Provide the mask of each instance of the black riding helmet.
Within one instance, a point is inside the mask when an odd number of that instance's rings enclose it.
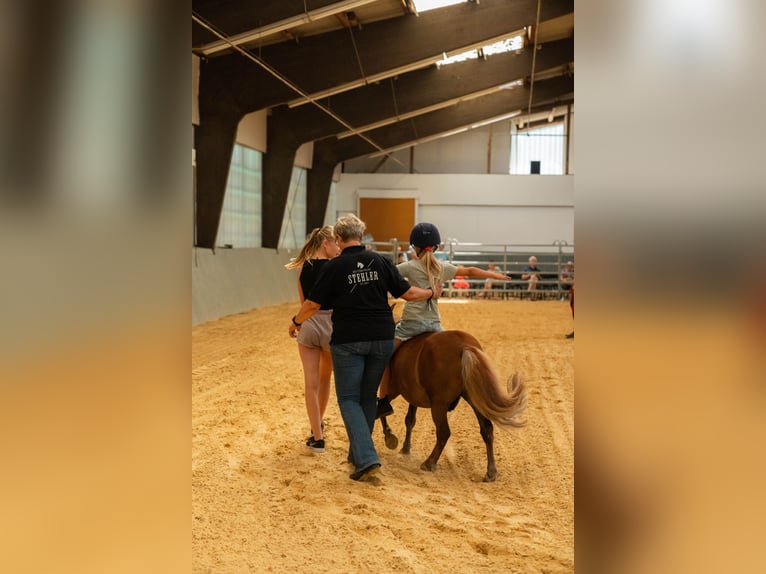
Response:
[[[423,248],[437,246],[441,243],[441,240],[439,232],[435,225],[425,222],[421,222],[414,226],[411,232],[409,241],[412,246]]]

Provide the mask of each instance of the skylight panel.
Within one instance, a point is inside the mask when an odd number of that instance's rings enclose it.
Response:
[[[479,57],[477,48],[469,51],[463,52],[454,56],[449,57],[445,57],[441,60],[436,62],[437,67],[439,67],[459,62],[465,61],[471,59],[476,59]]]
[[[482,49],[484,54],[488,56],[522,49],[524,45],[523,36],[519,35],[483,47]]]
[[[465,2],[467,0],[413,0],[417,13],[423,12],[456,4]]]
[[[480,57],[480,54],[486,57],[493,55],[519,50],[524,47],[524,39],[522,35],[518,35],[513,37],[486,45],[479,48],[460,53],[450,57],[445,57],[441,60],[436,62],[437,68],[442,66],[464,61],[470,59],[476,59]]]

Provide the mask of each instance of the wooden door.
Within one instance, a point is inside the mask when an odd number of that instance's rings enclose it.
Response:
[[[372,235],[375,242],[386,242],[395,237],[401,243],[408,245],[410,231],[415,224],[416,208],[416,198],[381,198],[361,197],[359,201],[359,217],[366,223],[367,229],[366,233]]]

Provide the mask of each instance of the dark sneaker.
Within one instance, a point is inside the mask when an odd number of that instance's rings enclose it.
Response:
[[[564,336],[568,339],[573,339],[574,337],[574,331]]]
[[[306,438],[307,443],[314,440],[313,432],[311,432],[311,434]],[[321,424],[321,428],[323,435],[324,433],[325,427],[324,420]]]
[[[377,402],[377,406],[376,419],[389,416],[393,414],[394,410],[390,402],[387,398],[380,398]]]
[[[317,453],[325,453],[325,443],[324,439],[316,440],[311,436],[306,443],[306,447]]]
[[[349,478],[356,481],[364,481],[368,479],[374,475],[379,471],[380,467],[380,463],[373,463],[363,469],[350,474]]]

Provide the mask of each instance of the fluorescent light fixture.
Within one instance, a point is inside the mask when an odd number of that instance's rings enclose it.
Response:
[[[505,114],[491,118],[475,124],[471,125],[471,129],[473,129],[481,127],[518,116],[521,114],[521,110],[516,110],[516,111]]]
[[[519,116],[516,121],[518,128],[516,129],[529,129],[530,125],[541,120],[547,120],[548,123],[551,123],[557,119],[566,116],[568,108],[566,104],[554,105],[550,110],[536,112],[529,115],[527,115],[524,110],[524,114]],[[523,128],[526,124],[527,128]]]
[[[442,60],[436,62],[437,68],[441,68],[442,66],[465,61],[471,59],[478,59],[479,55],[478,53],[478,49],[473,49],[450,57],[444,56]]]
[[[257,40],[263,37],[275,34],[313,21],[340,13],[352,10],[361,6],[372,3],[377,0],[344,0],[306,12],[254,29],[243,32],[229,37],[229,41],[235,45],[239,45]],[[223,40],[218,40],[202,46],[201,50],[206,56],[231,48],[230,43]]]
[[[436,55],[399,67],[333,87],[333,88],[310,94],[311,98],[315,99],[319,99],[342,93],[346,91],[408,72],[426,67],[452,55],[518,36],[520,33],[518,30],[513,32],[490,38],[459,48],[450,52]],[[288,102],[288,107],[292,108],[306,104],[311,101],[307,98],[301,97]]]
[[[466,2],[468,0],[413,0],[414,7],[418,13]]]
[[[505,89],[512,89],[519,86],[523,85],[523,81],[521,80],[515,80],[497,87],[498,90]]]

